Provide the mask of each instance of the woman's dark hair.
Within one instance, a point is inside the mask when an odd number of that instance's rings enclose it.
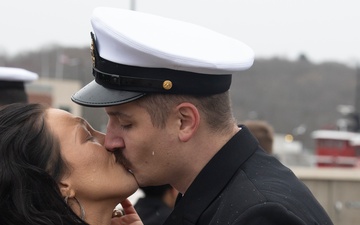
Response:
[[[17,103],[4,106],[0,109],[0,225],[29,224],[35,225],[86,224],[71,209],[64,201],[61,195],[58,185],[59,180],[63,176],[67,169],[65,164],[60,154],[60,145],[59,141],[48,128],[45,120],[47,107],[40,104]]]

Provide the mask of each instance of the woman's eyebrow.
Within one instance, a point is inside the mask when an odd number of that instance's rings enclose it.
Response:
[[[84,119],[80,117],[75,117],[75,122],[76,122],[78,126],[83,126],[87,127],[88,126],[88,122]]]
[[[75,119],[76,126],[74,127],[76,127],[74,140],[75,142],[76,143],[78,135],[78,131],[82,129],[79,128],[83,127],[87,128],[88,127],[88,123],[83,118],[79,117],[75,117],[74,119]]]

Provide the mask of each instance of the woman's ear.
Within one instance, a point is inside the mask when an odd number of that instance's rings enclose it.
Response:
[[[75,197],[75,192],[71,185],[71,184],[68,179],[63,179],[65,180],[61,180],[59,184],[59,188],[61,193],[63,197],[67,197],[71,198]]]
[[[182,103],[177,106],[177,111],[179,112],[180,124],[179,139],[184,142],[187,142],[193,136],[195,132],[198,128],[200,123],[200,114],[197,108],[193,104],[185,102],[186,103]]]

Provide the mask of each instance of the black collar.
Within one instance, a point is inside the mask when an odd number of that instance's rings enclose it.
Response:
[[[188,189],[183,197],[178,197],[176,206],[173,212],[169,217],[165,224],[173,224],[177,222],[180,224],[195,224],[203,212],[219,194],[224,188],[244,162],[256,151],[258,144],[257,140],[256,140],[245,126],[241,126],[242,129],[229,140],[202,170]]]

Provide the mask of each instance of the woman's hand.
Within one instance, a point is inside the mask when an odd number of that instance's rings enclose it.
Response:
[[[111,221],[111,225],[143,225],[143,224],[140,218],[135,209],[131,203],[128,199],[127,199],[122,202],[121,203],[122,207],[124,211],[124,215],[117,217],[118,216],[113,217]]]

